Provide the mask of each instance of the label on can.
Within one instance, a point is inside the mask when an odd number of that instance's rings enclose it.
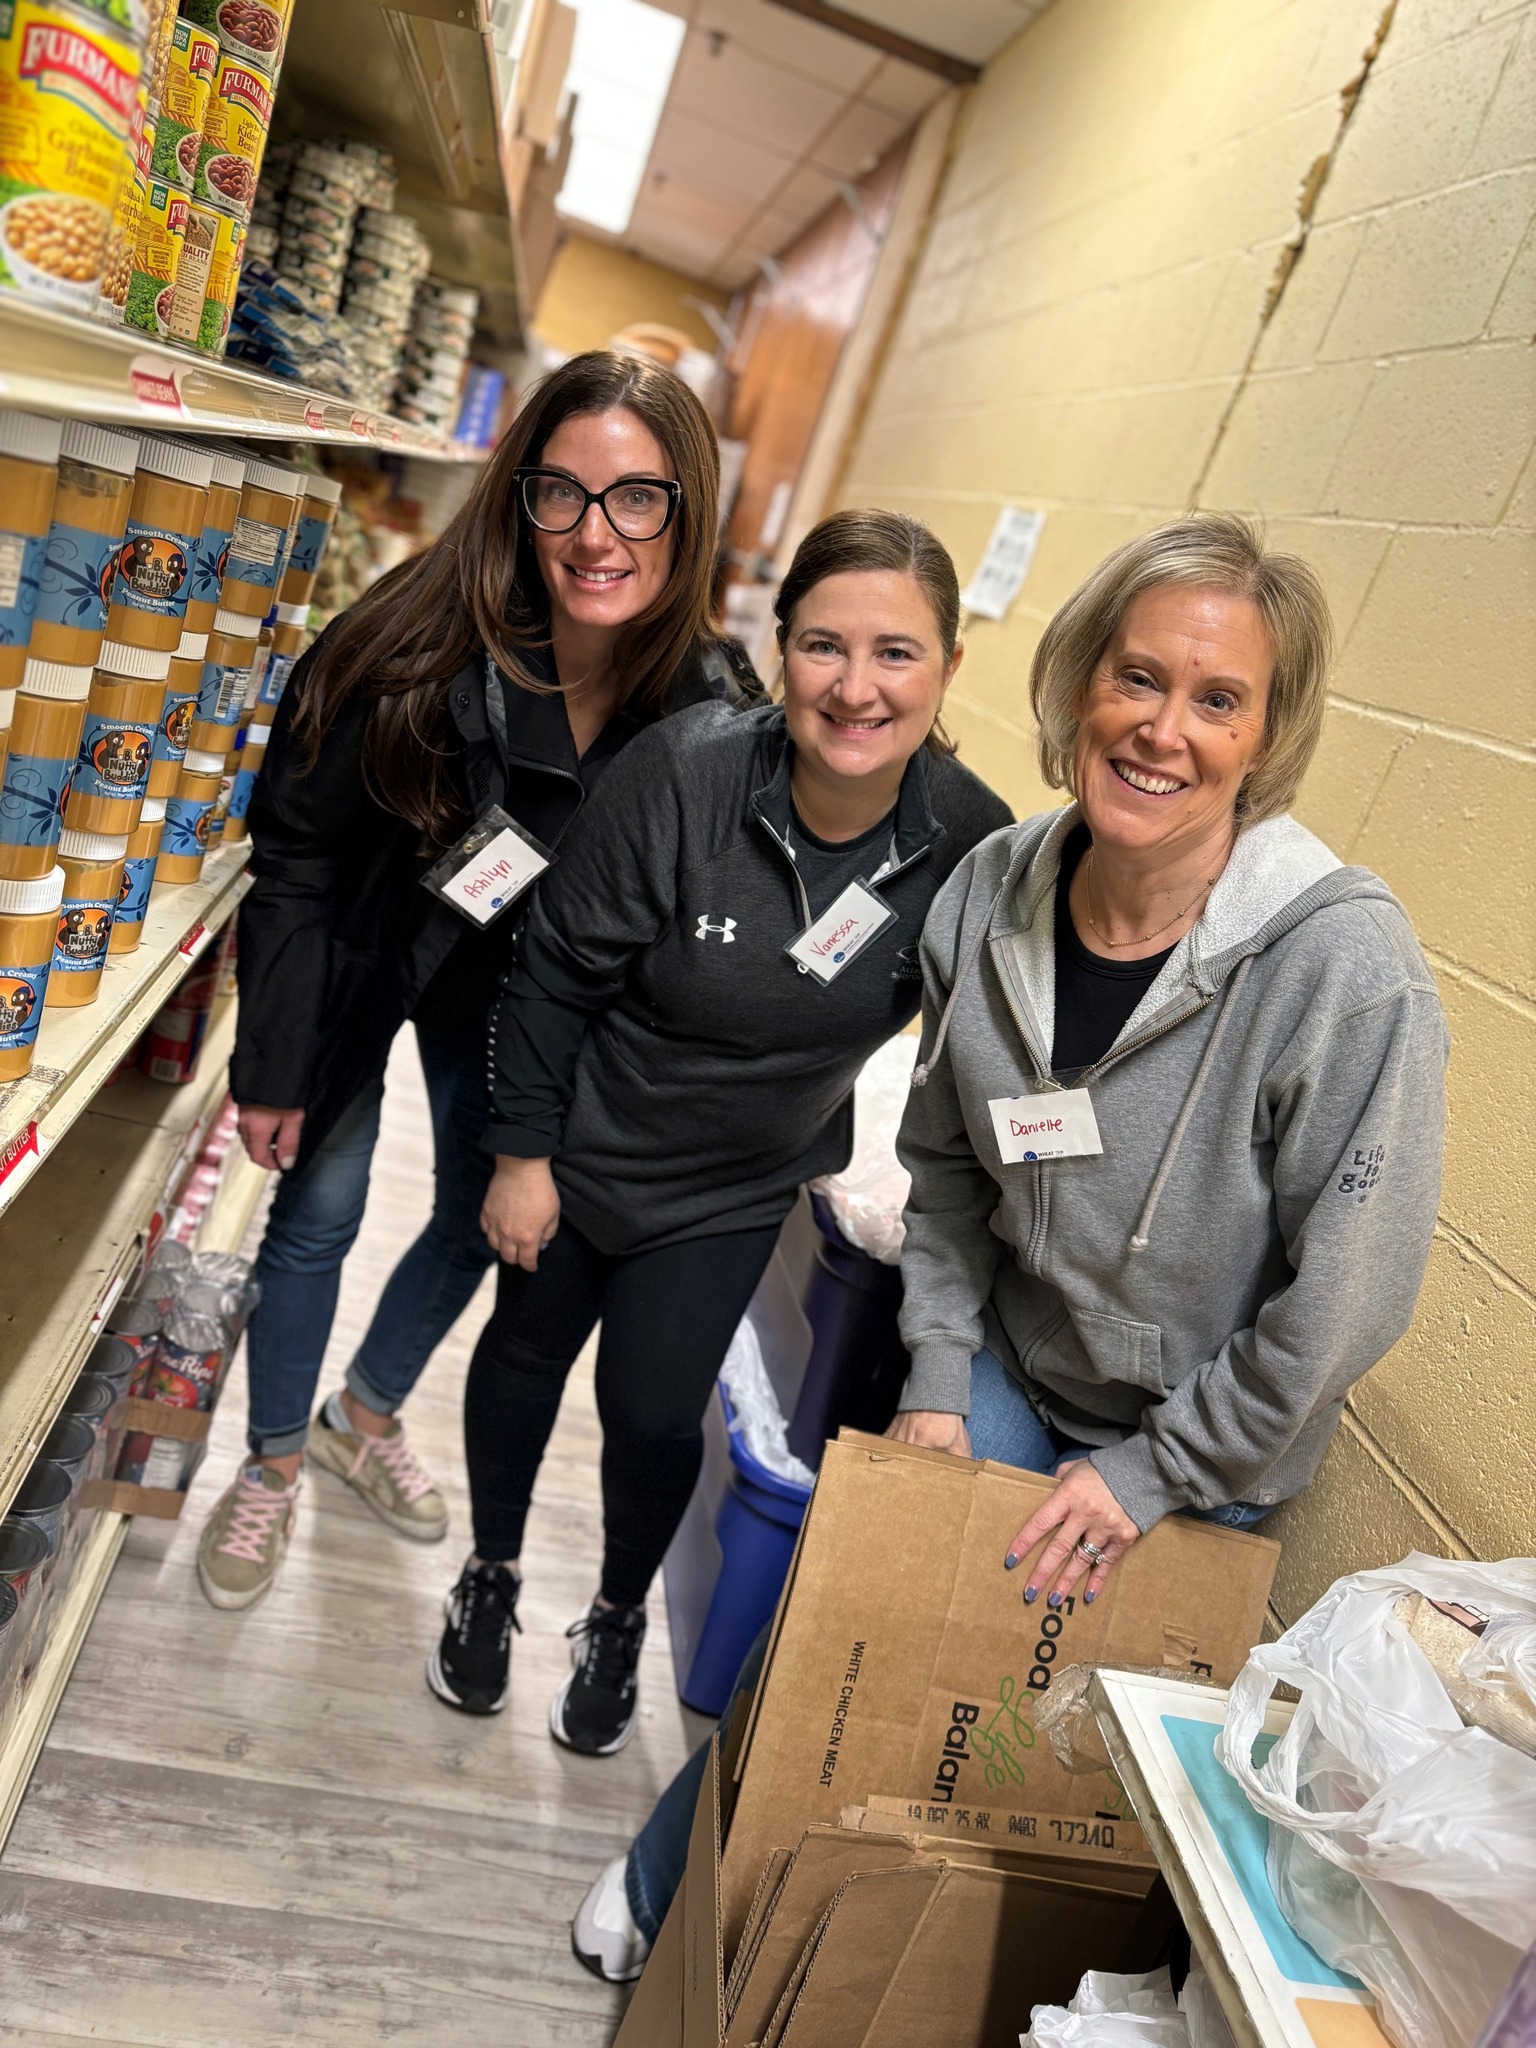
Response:
[[[244,59],[227,52],[221,57],[205,117],[194,185],[196,198],[236,212],[242,220],[248,220],[273,109],[273,82]]]
[[[180,763],[185,753],[195,715],[199,692],[174,690],[168,687],[159,723],[155,730],[152,754],[153,761]]]
[[[229,578],[269,589],[275,588],[278,580],[287,528],[243,515],[238,515],[230,544],[227,571]]]
[[[0,13],[5,38],[0,43],[0,284],[39,298],[89,312],[101,288],[114,210],[123,176],[143,59],[133,36],[105,20],[72,16],[46,0],[11,0]]]
[[[35,619],[83,631],[99,633],[106,624],[119,538],[56,521],[48,534],[36,602]]]
[[[0,645],[25,646],[29,641],[35,614],[48,535],[29,536],[13,533],[0,533]]]
[[[300,516],[297,537],[291,553],[289,567],[307,573],[318,570],[331,529],[331,522],[305,513]]]
[[[96,899],[70,899],[65,902],[60,912],[52,969],[55,973],[84,973],[100,969],[106,961],[116,902],[115,897]]]
[[[275,706],[281,700],[298,657],[292,654],[282,654],[273,652],[269,658],[257,701],[261,704]]]
[[[197,721],[229,726],[237,723],[243,705],[249,670],[246,666],[225,665],[208,662],[204,667],[197,703]]]
[[[218,230],[218,217],[214,209],[190,202],[180,259],[170,304],[168,328],[176,338],[193,343],[197,341],[203,314],[209,277]]]
[[[218,64],[219,50],[216,38],[186,19],[175,22],[152,159],[153,175],[189,193],[193,189],[204,119]]]
[[[277,73],[282,59],[285,31],[294,0],[276,0],[276,4],[267,4],[267,0],[183,0],[183,14],[217,36],[221,47],[265,72]]]
[[[61,829],[63,808],[76,760],[12,753],[6,759],[3,782],[0,786],[0,845],[40,848],[55,844]]]
[[[116,574],[111,593],[112,602],[130,609],[169,618],[184,618],[192,566],[197,550],[197,536],[181,534],[169,529],[130,521],[116,556]]]
[[[14,1051],[30,1046],[35,1041],[40,1024],[44,997],[52,960],[40,964],[19,966],[0,965],[0,1051]]]
[[[224,210],[212,209],[217,215],[216,233],[201,321],[197,337],[197,347],[211,354],[222,354],[226,343],[242,265],[247,232],[241,220]]]
[[[161,338],[170,334],[173,304],[190,203],[187,193],[154,178],[146,188],[138,228],[124,315],[127,325]]]
[[[150,1488],[179,1490],[182,1475],[191,1447],[175,1438],[155,1438],[144,1463],[141,1484]]]
[[[142,924],[147,911],[158,855],[126,859],[115,918],[116,926],[130,926]]]
[[[153,723],[124,720],[105,714],[88,714],[85,722],[79,758],[72,785],[72,794],[133,800],[144,795],[157,727]]]
[[[214,799],[194,797],[177,794],[168,799],[161,846],[161,855],[199,858],[206,852],[209,841]]]

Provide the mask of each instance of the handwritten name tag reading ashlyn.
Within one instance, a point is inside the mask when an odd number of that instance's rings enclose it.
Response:
[[[1103,1147],[1088,1090],[1079,1088],[1044,1091],[1013,1098],[991,1099],[988,1104],[1003,1164],[1102,1154]]]
[[[442,893],[477,923],[488,924],[550,865],[549,859],[512,831],[504,828],[441,885]]]
[[[897,913],[865,884],[856,880],[842,891],[827,911],[787,943],[785,950],[799,966],[823,984],[830,984],[873,938],[896,918]]]

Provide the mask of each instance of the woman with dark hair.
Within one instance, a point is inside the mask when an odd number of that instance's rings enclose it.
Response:
[[[704,408],[672,373],[644,360],[599,351],[570,360],[534,389],[457,516],[436,543],[386,576],[315,642],[286,690],[250,815],[255,884],[239,915],[239,1030],[230,1079],[249,1156],[283,1171],[256,1269],[262,1295],[248,1334],[250,1460],[215,1508],[199,1548],[199,1579],[216,1607],[245,1607],[269,1586],[292,1530],[302,1451],[346,1481],[401,1534],[432,1541],[446,1534],[445,1503],[409,1448],[397,1413],[432,1351],[467,1304],[491,1256],[477,1222],[494,1161],[484,1142],[487,1014],[524,904],[509,892],[501,913],[485,923],[422,881],[500,830],[551,855],[601,775],[644,726],[691,705],[737,708],[763,696],[744,653],[709,630],[709,598],[717,520],[718,449]],[[414,1022],[431,1108],[436,1161],[433,1217],[390,1279],[342,1390],[309,1420],[345,1258],[362,1220],[390,1044],[408,1015]]]
[[[493,1019],[493,1178],[482,1220],[501,1261],[497,1308],[475,1351],[466,1392],[466,1438],[476,1546],[449,1598],[448,1626],[428,1665],[428,1684],[450,1705],[485,1714],[505,1705],[523,1523],[570,1365],[601,1316],[596,1388],[604,1435],[605,1556],[599,1595],[574,1627],[576,1666],[550,1710],[554,1739],[588,1755],[612,1755],[632,1733],[647,1588],[684,1512],[700,1466],[700,1422],[723,1356],[801,1183],[846,1164],[852,1144],[852,1087],[863,1061],[917,1013],[914,950],[933,896],[970,847],[1010,821],[1006,806],[955,759],[937,719],[957,662],[958,590],[951,559],[924,526],[893,512],[842,512],[804,540],[776,599],[785,701],[732,718],[709,706],[671,720],[634,742],[542,885]]]

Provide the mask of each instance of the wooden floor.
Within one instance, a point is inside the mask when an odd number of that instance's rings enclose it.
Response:
[[[643,1663],[641,1729],[613,1760],[581,1760],[551,1744],[547,1703],[568,1665],[563,1632],[594,1591],[601,1533],[590,1359],[577,1368],[534,1501],[511,1706],[488,1722],[455,1714],[427,1693],[421,1665],[441,1625],[440,1599],[470,1547],[458,1419],[462,1372],[489,1303],[490,1280],[409,1405],[414,1442],[449,1495],[452,1525],[445,1545],[399,1539],[328,1474],[307,1474],[299,1533],[273,1591],[246,1614],[218,1614],[202,1600],[193,1568],[197,1532],[243,1445],[244,1385],[233,1380],[184,1518],[174,1525],[135,1522],[0,1865],[0,2043],[40,2048],[253,2048],[401,2044],[401,2048],[595,2048],[610,2041],[623,1998],[583,1972],[569,1953],[568,1920],[591,1878],[627,1841],[706,1724],[676,1703],[659,1588]],[[426,1216],[431,1151],[413,1040],[405,1033],[393,1067],[368,1219],[347,1272],[324,1385],[339,1378],[387,1272]]]

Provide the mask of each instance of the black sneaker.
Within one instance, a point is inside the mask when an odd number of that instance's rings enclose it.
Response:
[[[446,1627],[425,1668],[429,1687],[443,1702],[469,1713],[486,1715],[502,1711],[508,1699],[511,1633],[521,1629],[514,1613],[522,1582],[504,1564],[467,1564],[445,1601]]]
[[[582,1754],[608,1756],[623,1748],[633,1733],[637,1704],[638,1661],[646,1630],[646,1616],[643,1607],[600,1607],[596,1604],[565,1632],[573,1641],[574,1670],[556,1695],[550,1711],[550,1732],[557,1742]]]

